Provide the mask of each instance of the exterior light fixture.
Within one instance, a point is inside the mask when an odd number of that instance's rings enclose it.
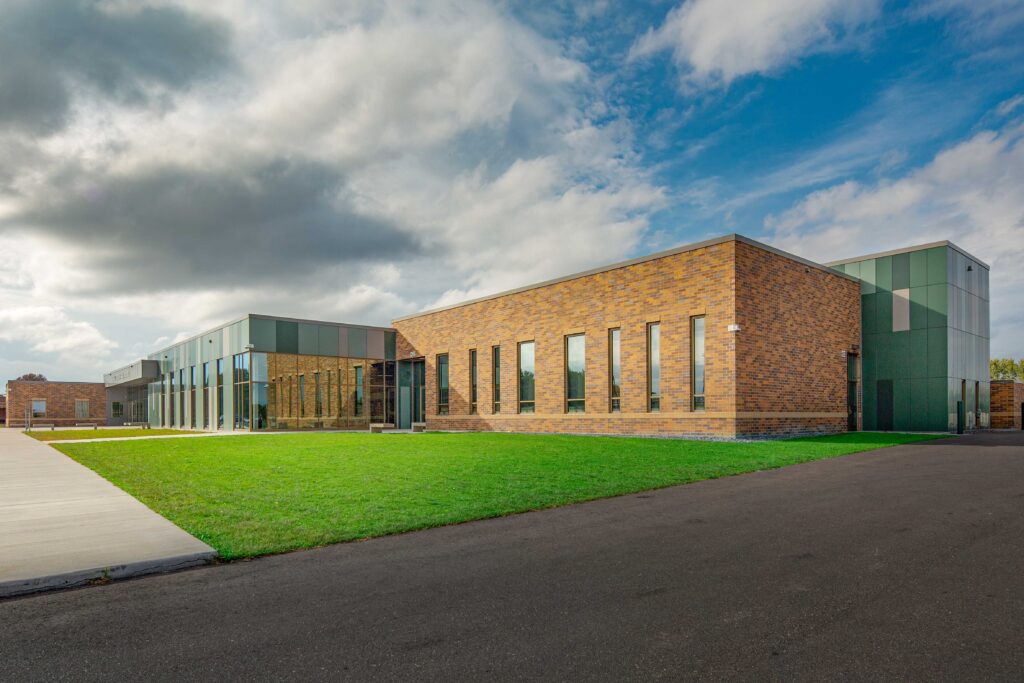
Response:
[[[738,332],[742,329],[740,325],[735,323],[733,324],[729,324],[727,328],[728,332]]]

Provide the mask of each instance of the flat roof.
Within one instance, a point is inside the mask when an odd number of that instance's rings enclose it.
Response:
[[[536,283],[448,305],[427,310],[393,319],[392,324],[422,316],[436,313],[532,290],[630,266],[732,241],[741,242],[782,256],[792,260],[837,276],[859,282],[858,279],[819,263],[792,254],[736,233],[732,233],[698,242],[678,246],[662,251]]]
[[[838,265],[905,253],[913,252],[943,246],[951,248],[959,252],[988,270],[990,270],[990,266],[986,263],[955,244],[947,240],[933,242],[880,252],[829,262],[824,265],[831,266]]]
[[[389,327],[381,327],[333,321],[312,320],[250,313],[233,319],[177,342],[153,351],[151,355],[158,354],[216,332],[230,326],[251,318],[255,318],[267,320],[277,320],[308,324],[314,324],[333,325],[372,330],[395,331]]]

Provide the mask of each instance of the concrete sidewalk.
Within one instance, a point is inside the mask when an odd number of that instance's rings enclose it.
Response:
[[[0,429],[0,597],[53,588],[79,585],[100,577],[116,578],[163,571],[210,561],[217,554],[211,547],[193,537],[90,470],[48,446],[12,429]]]

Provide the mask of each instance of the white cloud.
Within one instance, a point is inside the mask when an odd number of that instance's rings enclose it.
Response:
[[[779,247],[822,261],[854,256],[860,253],[946,239],[954,242],[991,265],[993,355],[1019,355],[1024,347],[1024,313],[1018,303],[1024,284],[1024,191],[1024,126],[1019,121],[998,131],[983,131],[937,154],[932,161],[897,179],[884,180],[869,186],[850,181],[812,193],[784,213],[766,219],[769,240]]]
[[[128,107],[93,90],[69,88],[74,98],[65,127],[36,139],[6,186],[0,172],[0,239],[48,239],[49,250],[32,250],[32,267],[5,252],[0,258],[0,298],[48,308],[52,315],[73,309],[122,342],[120,353],[90,357],[96,374],[162,336],[171,339],[249,312],[379,323],[436,302],[519,284],[627,256],[647,227],[647,215],[664,201],[633,152],[630,125],[608,111],[598,79],[561,47],[487,0],[349,2],[309,0],[294,3],[181,0],[175,4],[230,28],[230,65],[183,88],[161,92],[158,106]],[[353,258],[352,238],[377,231],[373,258]],[[280,168],[301,170],[297,183],[312,194],[298,198],[282,184],[290,176]],[[16,218],[27,204],[38,223],[19,225]],[[13,365],[0,349],[0,371]],[[77,337],[110,346],[79,329]],[[82,210],[96,234],[83,231]],[[12,141],[0,130],[0,150]],[[37,348],[26,336],[15,342]]]
[[[662,26],[650,30],[634,44],[630,56],[635,59],[666,50],[672,51],[674,62],[682,68],[686,84],[701,86],[724,84],[750,74],[769,74],[790,65],[806,55],[838,49],[848,44],[851,34],[875,18],[879,8],[878,0],[772,0],[768,2],[750,2],[746,0],[687,0],[669,12]]]

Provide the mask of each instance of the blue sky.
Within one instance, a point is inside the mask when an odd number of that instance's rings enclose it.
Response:
[[[38,370],[58,379],[89,379],[172,340],[248,312],[386,324],[392,317],[728,232],[740,232],[812,259],[825,260],[949,238],[992,265],[993,355],[1024,356],[1024,273],[1024,0],[888,2],[877,0],[675,0],[666,2],[441,0],[253,2],[178,0],[107,4],[86,0],[15,0],[0,31],[0,331],[0,378]]]

